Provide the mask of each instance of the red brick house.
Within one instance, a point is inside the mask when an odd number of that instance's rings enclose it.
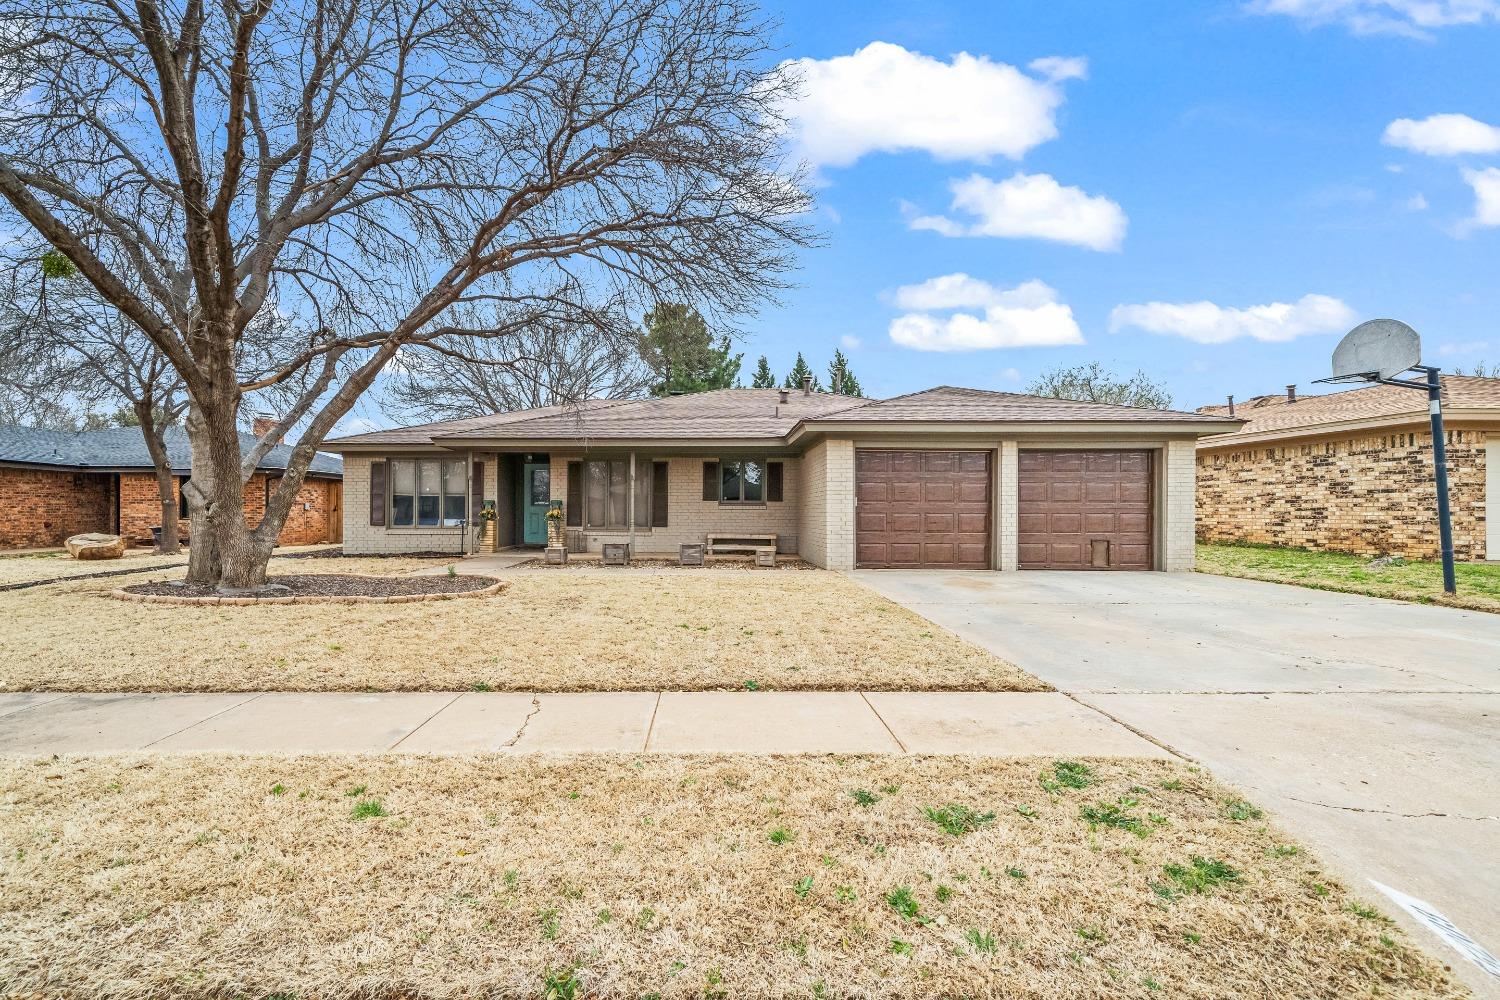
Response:
[[[125,428],[72,432],[8,426],[0,430],[0,550],[57,547],[69,536],[90,531],[120,534],[139,544],[152,544],[152,528],[160,523],[160,499],[154,470],[139,428]],[[279,545],[299,545],[342,540],[342,464],[336,456],[317,455],[279,538]],[[291,452],[285,445],[271,449],[246,487],[243,501],[250,524],[257,524]],[[181,538],[188,539],[189,527],[181,486],[190,476],[190,448],[185,432],[173,429],[165,436],[179,502]],[[244,433],[241,448],[248,450],[257,439]]]

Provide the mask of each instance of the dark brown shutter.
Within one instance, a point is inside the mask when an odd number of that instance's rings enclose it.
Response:
[[[766,499],[770,502],[783,502],[784,478],[784,462],[768,462],[767,467],[767,480]]]
[[[373,461],[370,467],[370,499],[369,522],[371,526],[386,526],[387,495],[387,477],[388,463],[384,461]]]
[[[720,486],[719,463],[715,461],[704,461],[702,468],[702,500],[716,502],[720,499]]]
[[[469,513],[469,519],[471,523],[477,522],[484,498],[484,470],[485,462],[475,460],[472,464],[471,498],[471,509]]]
[[[651,527],[668,527],[668,462],[653,462],[652,467],[652,500]]]
[[[584,475],[582,462],[575,461],[567,463],[567,498],[565,516],[566,527],[581,527],[583,523],[583,505]]]

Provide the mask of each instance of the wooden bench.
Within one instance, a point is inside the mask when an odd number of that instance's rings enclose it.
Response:
[[[773,565],[777,548],[777,534],[715,534],[711,533],[706,535],[705,554],[710,557],[729,555],[750,555],[756,558],[757,563],[764,565]]]

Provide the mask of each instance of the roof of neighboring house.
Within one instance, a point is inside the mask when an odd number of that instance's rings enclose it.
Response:
[[[847,421],[919,423],[1088,422],[1237,426],[1230,418],[1183,412],[1071,401],[944,386],[883,401],[818,392],[805,394],[799,389],[727,389],[634,401],[591,401],[575,406],[558,406],[360,434],[334,439],[325,444],[337,450],[429,444],[458,446],[468,442],[546,440],[653,440],[674,441],[785,440],[800,427],[810,430]]]
[[[874,400],[836,415],[837,421],[985,422],[1039,421],[1044,422],[1104,421],[1115,422],[1121,421],[1159,423],[1203,423],[1204,415],[1200,413],[1102,403],[948,386],[938,387],[885,400]]]
[[[40,429],[16,426],[0,426],[0,463],[49,466],[78,470],[152,469],[153,465],[141,429],[128,427],[75,432]],[[191,449],[186,431],[170,427],[164,434],[169,459],[174,470],[185,472],[191,468]],[[336,456],[319,453],[310,464],[308,473],[324,476],[342,476],[342,460]],[[293,449],[285,444],[272,448],[257,467],[269,471],[284,470]],[[240,433],[241,452],[249,451],[258,440],[254,434]]]
[[[1234,404],[1235,416],[1246,421],[1239,430],[1201,442],[1199,446],[1214,449],[1251,441],[1311,436],[1343,429],[1346,424],[1371,427],[1428,420],[1427,396],[1422,391],[1398,386],[1376,385],[1328,394],[1297,397],[1296,402],[1288,402],[1286,394],[1259,396]],[[1500,378],[1448,375],[1441,377],[1445,412],[1482,410],[1500,421]],[[1204,406],[1197,412],[1212,415],[1228,415],[1228,405]]]

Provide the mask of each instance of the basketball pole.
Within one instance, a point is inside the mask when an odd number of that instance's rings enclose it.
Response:
[[[1441,402],[1441,386],[1438,367],[1426,367],[1428,396],[1432,435],[1444,590],[1451,595],[1456,594],[1456,582],[1450,508],[1444,425]]]

